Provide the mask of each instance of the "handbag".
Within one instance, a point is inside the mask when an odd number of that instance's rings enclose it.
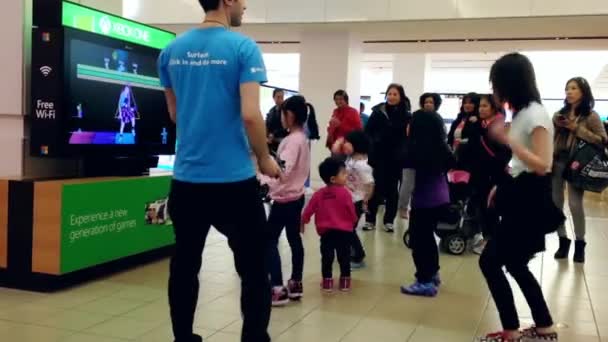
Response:
[[[583,140],[579,139],[573,148],[573,153],[571,158],[567,164],[562,177],[577,188],[587,191],[599,193],[603,192],[608,186],[608,149],[602,146],[591,144]]]

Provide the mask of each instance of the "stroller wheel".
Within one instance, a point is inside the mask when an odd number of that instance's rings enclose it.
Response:
[[[410,234],[409,230],[406,230],[403,236],[403,242],[406,247],[410,248]]]
[[[461,235],[453,235],[448,237],[442,241],[444,245],[447,252],[453,255],[462,255],[466,251],[467,243],[465,238]]]

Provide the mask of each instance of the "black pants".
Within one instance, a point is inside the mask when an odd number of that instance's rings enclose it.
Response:
[[[291,279],[297,281],[302,281],[304,261],[304,249],[300,232],[301,215],[305,200],[302,196],[300,199],[291,202],[283,203],[274,202],[271,208],[268,221],[271,237],[269,242],[268,257],[268,264],[272,286],[283,286],[282,264],[278,247],[279,239],[285,227],[287,239],[292,251],[292,274]]]
[[[487,203],[487,196],[485,203],[480,206],[479,211],[479,215],[481,231],[484,239],[487,240],[491,239],[493,235],[494,235],[499,223],[499,216],[494,208],[488,208]]]
[[[354,225],[352,236],[352,242],[351,251],[352,261],[358,263],[362,262],[365,259],[366,255],[364,248],[360,239],[357,233],[358,223],[359,223],[359,219],[363,213],[363,202],[361,201],[355,203],[355,208],[357,216],[357,220]]]
[[[323,278],[332,278],[332,269],[334,260],[336,255],[340,266],[341,273],[341,277],[351,277],[350,256],[350,249],[352,241],[352,233],[344,231],[336,230],[331,229],[324,233],[321,237],[322,274]]]
[[[494,186],[489,180],[480,181],[476,184],[473,195],[471,199],[471,205],[473,206],[474,212],[477,222],[477,233],[481,233],[486,240],[490,239],[495,232],[499,223],[499,216],[494,207],[488,208],[487,202],[489,194]]]
[[[438,219],[441,208],[419,209],[415,208],[411,210],[409,227],[410,237],[410,246],[412,251],[412,255],[416,268],[416,278],[419,283],[430,283],[435,275],[439,272],[439,256],[437,244],[435,238],[435,230],[437,229]]]
[[[271,294],[265,259],[268,236],[265,212],[259,193],[259,186],[255,178],[243,182],[224,184],[192,184],[173,180],[169,201],[169,210],[174,226],[176,244],[170,267],[169,292],[170,313],[176,342],[191,341],[193,334],[193,322],[199,294],[199,273],[201,268],[203,248],[211,226],[226,236],[233,252],[236,269],[241,279],[241,307],[243,318],[242,342],[266,342],[270,340],[267,330],[270,318]]]
[[[528,268],[529,257],[514,258],[513,255],[507,256],[506,253],[517,253],[517,245],[510,248],[500,248],[498,239],[490,239],[479,261],[481,270],[485,277],[491,293],[496,304],[504,330],[515,330],[520,328],[520,325],[511,287],[506,277],[503,267],[507,270],[516,281],[524,295],[531,310],[534,321],[537,327],[544,328],[549,327],[553,325],[553,321],[547,305],[543,296],[542,290],[538,282]]]
[[[384,224],[393,224],[396,217],[398,207],[399,195],[399,187],[402,176],[402,170],[398,168],[396,169],[381,167],[376,167],[373,172],[375,183],[374,193],[369,202],[369,211],[366,217],[366,221],[370,223],[376,223],[376,219],[379,206],[385,201],[386,205],[386,209],[384,217]]]

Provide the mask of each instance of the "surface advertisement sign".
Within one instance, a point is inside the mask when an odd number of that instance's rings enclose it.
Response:
[[[61,254],[60,271],[64,274],[174,244],[174,237],[171,221],[168,216],[167,201],[171,179],[170,175],[135,179],[64,185],[62,190],[61,229]]]

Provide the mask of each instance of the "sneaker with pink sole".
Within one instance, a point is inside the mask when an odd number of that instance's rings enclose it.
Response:
[[[284,306],[289,303],[289,296],[287,288],[282,286],[277,286],[279,287],[274,287],[272,290],[272,305],[273,307],[277,307]]]
[[[333,292],[334,284],[334,280],[331,278],[324,278],[321,283],[321,289],[325,292],[329,293]]]
[[[288,289],[289,299],[293,301],[300,301],[303,296],[303,285],[301,281],[289,280],[288,283]]]
[[[340,291],[345,292],[350,292],[352,288],[352,282],[350,277],[341,277],[340,280]]]

